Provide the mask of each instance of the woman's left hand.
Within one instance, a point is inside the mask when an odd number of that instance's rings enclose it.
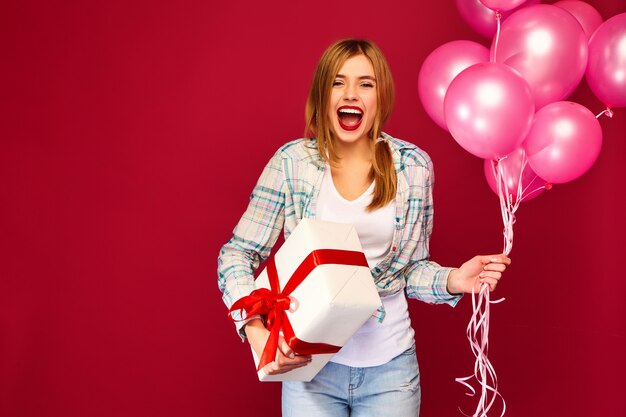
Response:
[[[452,294],[479,292],[483,283],[487,283],[491,292],[495,289],[506,268],[511,262],[510,258],[503,254],[496,255],[476,256],[466,262],[459,268],[452,270],[448,276],[447,285],[448,292]]]

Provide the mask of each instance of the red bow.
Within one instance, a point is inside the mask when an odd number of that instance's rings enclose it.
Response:
[[[341,347],[323,343],[313,343],[302,341],[296,337],[285,311],[290,309],[291,300],[289,296],[306,278],[317,266],[325,264],[341,264],[368,267],[367,261],[363,252],[329,249],[319,249],[311,252],[301,263],[291,276],[284,290],[280,291],[280,285],[275,263],[273,258],[268,261],[266,269],[271,289],[263,288],[256,289],[249,295],[241,298],[231,306],[228,313],[232,320],[232,313],[236,311],[246,311],[246,317],[257,314],[267,315],[265,326],[271,332],[260,359],[257,371],[275,360],[278,347],[279,332],[282,329],[285,340],[295,353],[303,355],[337,353]]]

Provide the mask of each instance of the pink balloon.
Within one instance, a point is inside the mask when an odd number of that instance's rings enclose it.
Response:
[[[626,107],[626,13],[621,13],[609,19],[601,25],[592,36],[589,43],[589,60],[586,72],[586,79],[592,91],[608,107]]]
[[[444,100],[444,109],[445,121],[452,136],[467,151],[483,159],[499,159],[519,147],[530,128],[534,111],[533,99],[528,84],[517,72],[504,64],[494,63],[478,63],[464,70],[450,84]]]
[[[488,8],[494,10],[506,11],[511,10],[517,7],[522,4],[526,0],[480,0],[481,3]]]
[[[546,181],[537,176],[525,159],[525,153],[522,148],[518,148],[506,157],[497,162],[500,167],[495,169],[502,169],[502,177],[504,181],[505,187],[504,191],[507,196],[511,196],[513,202],[517,201],[518,185],[521,182],[522,193],[521,194],[522,201],[527,201],[536,197],[545,191],[546,187]],[[488,160],[484,160],[484,173],[488,184],[495,194],[499,196],[497,182],[494,170],[494,161]]]
[[[586,36],[580,24],[570,13],[556,6],[540,4],[522,8],[510,16],[501,26],[501,33],[498,43],[492,42],[491,54],[495,61],[504,63],[519,71],[529,84],[535,99],[535,107],[539,109],[548,103],[566,98],[573,92],[581,80],[587,64],[588,49]]]
[[[593,164],[599,155],[602,144],[602,133],[600,125],[593,113],[583,106],[574,102],[562,101],[549,104],[536,113],[532,127],[523,145],[531,167],[539,176],[552,183],[563,183],[574,180],[586,172]]]
[[[456,5],[462,18],[474,31],[487,38],[491,38],[496,34],[497,28],[497,24],[494,11],[482,4],[480,0],[456,0]],[[526,6],[540,3],[540,0],[527,0],[516,8],[502,13],[501,21],[504,21],[510,14],[519,9]]]
[[[555,3],[553,5],[561,8],[571,13],[581,25],[588,39],[589,39],[597,28],[603,21],[602,17],[596,9],[587,3],[579,0],[563,0]]]
[[[447,131],[443,111],[443,103],[446,92],[452,80],[463,70],[477,63],[489,61],[489,49],[475,42],[464,40],[458,40],[444,44],[433,51],[425,60],[418,75],[418,90],[420,99],[428,115],[442,128]]]

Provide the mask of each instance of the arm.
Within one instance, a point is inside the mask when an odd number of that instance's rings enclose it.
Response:
[[[283,227],[284,219],[285,196],[287,192],[282,158],[279,150],[272,158],[264,169],[253,191],[247,208],[234,230],[232,237],[221,249],[218,261],[218,285],[223,294],[223,299],[228,308],[236,301],[254,290],[254,273],[261,262],[267,258]],[[269,332],[258,315],[235,322],[241,338],[247,338],[259,358],[269,336]],[[281,336],[276,360],[263,368],[266,374],[282,373],[307,364],[310,360],[310,356],[296,356]],[[234,314],[234,319],[241,319]]]
[[[247,208],[235,228],[231,239],[221,248],[218,260],[218,285],[223,294],[223,300],[228,308],[238,299],[247,295],[254,290],[254,274],[260,263],[268,257],[284,223],[285,185],[281,154],[279,150],[271,159],[265,167],[252,193]],[[241,335],[246,336],[241,330],[247,321],[241,321],[236,323]]]
[[[443,267],[429,259],[429,243],[433,228],[433,219],[434,211],[432,194],[434,181],[434,173],[431,160],[426,154],[420,152],[422,164],[414,164],[405,168],[407,181],[409,185],[409,192],[406,204],[408,204],[406,224],[405,228],[411,228],[409,236],[405,245],[413,245],[411,260],[404,271],[407,280],[406,293],[411,298],[416,298],[429,303],[445,303],[455,306],[462,297],[458,294],[453,294],[448,291],[447,286],[448,277],[454,268]]]
[[[497,255],[475,256],[458,268],[446,268],[428,260],[429,254],[428,247],[433,225],[433,218],[432,187],[434,183],[434,174],[431,160],[427,159],[426,167],[422,170],[423,176],[417,175],[413,178],[413,182],[422,184],[423,204],[420,211],[420,215],[412,234],[411,240],[417,241],[417,261],[411,264],[408,270],[407,295],[427,302],[442,303],[447,303],[454,306],[460,300],[460,296],[464,293],[479,293],[482,283],[487,283],[493,292],[507,265],[512,261],[504,255]],[[412,202],[420,202],[420,198],[416,195],[411,198],[409,211],[418,209],[411,206]],[[411,186],[412,194],[415,187]]]

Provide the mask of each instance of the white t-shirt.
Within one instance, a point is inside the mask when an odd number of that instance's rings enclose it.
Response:
[[[370,269],[384,258],[390,250],[394,230],[395,200],[386,206],[367,213],[366,208],[371,203],[374,187],[374,183],[360,196],[351,202],[342,197],[334,186],[329,165],[327,163],[317,203],[317,219],[354,225],[360,240]],[[332,359],[333,362],[356,367],[365,367],[382,365],[411,347],[414,342],[414,332],[410,324],[407,302],[404,290],[395,294],[381,298],[386,314],[382,323],[378,323],[373,317],[369,319]]]

